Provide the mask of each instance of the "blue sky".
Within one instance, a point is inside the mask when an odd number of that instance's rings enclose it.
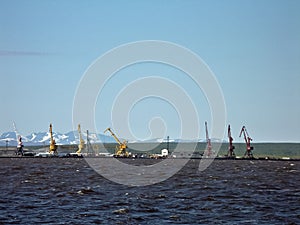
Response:
[[[19,132],[23,134],[47,130],[51,121],[56,131],[65,132],[72,130],[72,111],[73,101],[79,81],[91,63],[97,58],[113,48],[126,43],[144,40],[161,40],[176,43],[189,49],[201,57],[214,73],[223,91],[227,112],[227,123],[231,124],[233,137],[240,142],[238,135],[242,125],[246,125],[254,141],[287,141],[300,142],[300,88],[300,1],[278,1],[274,0],[256,1],[94,1],[2,1],[0,3],[0,102],[1,106],[0,117],[0,133],[13,130],[12,121],[16,122]],[[179,82],[192,98],[199,113],[200,137],[204,138],[204,120],[211,121],[209,107],[204,96],[183,73],[163,65],[147,64],[125,69],[112,78],[99,98],[96,108],[99,117],[95,118],[99,132],[111,125],[109,110],[116,95],[127,83],[144,76],[158,75]],[[163,117],[167,126],[167,134],[175,138],[179,136],[179,117],[171,106],[158,99],[146,99],[133,109],[130,119],[132,129],[140,139],[149,137],[148,122],[155,116]]]

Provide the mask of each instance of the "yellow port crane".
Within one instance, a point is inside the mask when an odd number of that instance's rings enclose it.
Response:
[[[81,129],[80,124],[78,124],[78,128],[79,140],[80,142],[78,146],[78,150],[76,152],[77,154],[81,154],[81,152],[84,148],[85,146],[85,142],[82,137]]]
[[[121,142],[111,129],[112,128],[107,128],[104,132],[104,133],[108,131],[110,132],[112,137],[115,139],[118,144],[116,147],[116,149],[115,156],[118,157],[129,157],[129,153],[126,151],[127,147],[127,143],[126,141],[122,142]]]
[[[67,154],[67,157],[75,157],[75,158],[79,157],[83,157],[82,153],[81,152],[84,148],[85,147],[85,143],[83,139],[82,140],[81,128],[79,123],[78,125],[78,129],[79,139],[78,150],[76,152],[72,152]]]
[[[58,153],[57,151],[57,147],[54,137],[53,139],[52,125],[50,122],[50,129],[49,127],[50,137],[50,144],[49,153],[55,155],[59,154]]]

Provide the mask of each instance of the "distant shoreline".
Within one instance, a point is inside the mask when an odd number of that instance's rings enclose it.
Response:
[[[269,157],[249,158],[231,158],[217,157],[213,159],[215,160],[230,161],[300,161],[300,158],[290,158],[286,157],[280,158]],[[24,156],[25,157],[17,156],[0,156],[0,159],[39,159],[43,160],[48,159],[82,159],[87,158],[85,157],[78,158],[70,157],[44,157]],[[124,161],[133,160],[142,160],[161,161],[166,159],[161,159],[143,158],[118,158],[118,160],[126,160]],[[192,157],[188,159],[191,160],[211,160],[208,158],[198,158]],[[108,160],[113,158],[114,157],[86,157],[88,158],[100,158],[104,159],[104,158]],[[176,158],[169,158],[173,160],[187,159],[188,158],[182,157],[178,157]]]
[[[270,158],[278,158],[287,157],[292,159],[296,159],[300,158],[300,143],[253,143],[252,146],[254,147],[253,154],[254,157],[263,158],[267,157]],[[160,153],[162,148],[167,148],[167,143],[153,143],[137,142],[135,143],[128,143],[128,151],[134,153]],[[206,143],[202,142],[195,143],[189,142],[184,143],[180,143],[182,149],[178,150],[184,154],[191,154],[193,150],[196,154],[202,154],[206,147]],[[92,144],[93,151],[96,153],[106,152],[113,153],[115,152],[116,143],[104,143],[99,144]],[[218,156],[223,156],[227,154],[228,150],[228,143],[212,143],[213,150],[220,146],[218,153],[217,151]],[[0,156],[13,156],[17,146],[8,146],[6,150],[6,146],[0,146]],[[58,153],[68,153],[76,151],[79,146],[71,144],[73,145],[58,145]],[[26,142],[25,144],[24,151],[42,152],[46,152],[50,145],[30,146],[26,146]],[[243,157],[245,150],[245,143],[233,143],[236,156]],[[169,146],[170,153],[176,148],[179,143],[171,142],[170,141]]]

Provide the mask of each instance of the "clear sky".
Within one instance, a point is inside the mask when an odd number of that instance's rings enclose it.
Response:
[[[85,71],[94,60],[111,49],[129,42],[145,40],[162,40],[176,43],[189,49],[201,57],[214,73],[223,91],[227,112],[227,123],[231,123],[234,139],[239,141],[238,135],[242,125],[246,126],[254,141],[287,141],[300,142],[300,136],[300,7],[300,1],[294,0],[210,1],[193,0],[183,1],[163,1],[159,0],[143,1],[134,0],[130,1],[86,1],[30,0],[24,1],[0,0],[0,133],[13,130],[12,121],[16,122],[19,132],[26,135],[32,132],[47,131],[51,121],[55,131],[67,132],[73,129],[72,120],[73,99],[79,82]],[[96,110],[101,116],[96,118],[97,127],[101,132],[113,123],[108,112],[119,90],[139,77],[154,75],[164,77],[179,82],[192,98],[199,113],[200,136],[205,139],[204,120],[211,121],[208,105],[202,93],[180,72],[165,65],[149,64],[126,68],[113,78],[101,95],[101,100],[97,105]],[[167,134],[176,139],[179,135],[178,126],[180,120],[173,107],[161,100],[148,98],[134,107],[130,118],[132,131],[141,139],[149,137],[148,123],[153,117],[160,116],[164,118],[168,129]],[[124,75],[129,73],[134,74],[129,78]],[[104,108],[108,111],[101,113]]]

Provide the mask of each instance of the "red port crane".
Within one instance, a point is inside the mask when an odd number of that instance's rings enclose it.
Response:
[[[231,128],[229,124],[228,126],[228,131],[229,145],[228,150],[227,157],[232,158],[236,157],[235,156],[235,151],[234,153],[235,146],[233,146],[232,141],[233,143],[233,139],[231,135]]]
[[[253,158],[253,152],[252,154],[253,147],[250,142],[252,141],[252,139],[249,135],[245,126],[243,126],[240,133],[239,137],[241,137],[242,133],[244,135],[244,139],[246,144],[246,151],[244,155],[244,157],[247,156],[249,158]]]

